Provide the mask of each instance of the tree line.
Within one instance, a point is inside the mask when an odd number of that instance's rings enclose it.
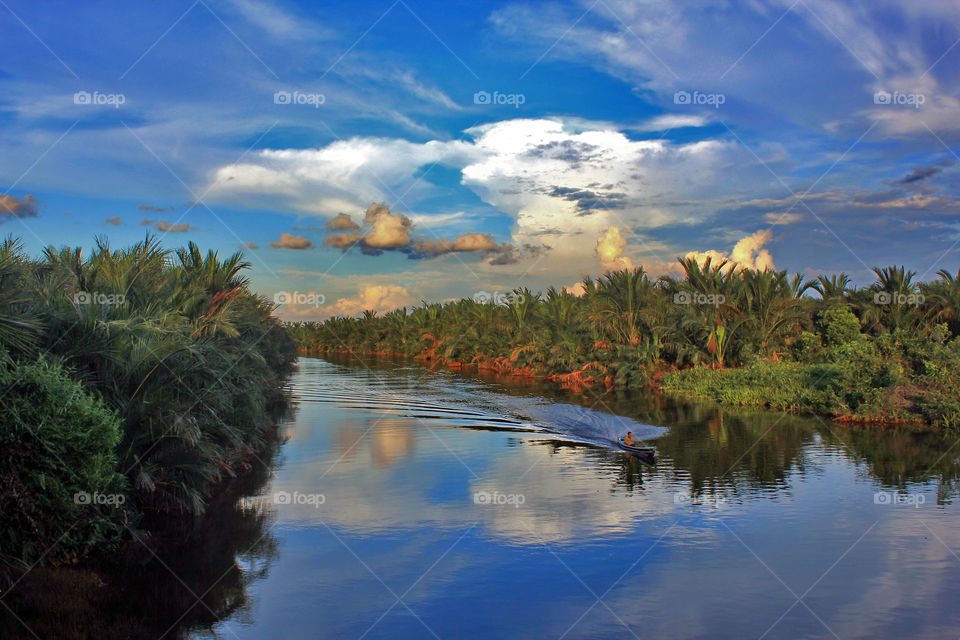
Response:
[[[933,281],[918,281],[917,273],[899,265],[874,269],[876,280],[867,287],[855,287],[847,274],[823,275],[811,280],[785,271],[741,269],[730,263],[680,259],[683,276],[651,278],[642,267],[611,272],[581,281],[578,293],[552,288],[541,294],[520,287],[507,296],[466,298],[444,304],[424,302],[414,309],[402,308],[378,315],[368,310],[359,317],[290,324],[290,331],[305,352],[389,353],[460,366],[475,366],[515,374],[547,377],[566,384],[638,387],[654,384],[668,389],[739,404],[759,404],[863,419],[920,420],[952,425],[960,421],[960,403],[947,387],[951,375],[960,374],[960,275],[941,270]],[[793,388],[779,395],[761,388],[748,395],[743,387],[771,383]],[[837,371],[846,365],[856,371]]]

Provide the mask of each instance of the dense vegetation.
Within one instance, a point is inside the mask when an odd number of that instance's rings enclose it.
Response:
[[[194,243],[176,252],[167,251],[149,237],[129,249],[113,250],[101,240],[86,258],[79,248],[47,249],[38,261],[25,256],[20,243],[11,238],[0,244],[0,508],[5,522],[0,533],[0,574],[10,574],[39,560],[53,564],[138,532],[155,531],[173,522],[189,522],[202,511],[219,483],[232,476],[266,443],[272,405],[281,400],[283,379],[291,371],[297,350],[281,324],[271,315],[274,305],[250,292],[241,253],[221,260],[214,251],[203,255]]]
[[[638,387],[652,384],[680,393],[709,397],[727,403],[805,410],[858,420],[917,420],[945,426],[960,426],[960,338],[960,276],[942,270],[934,282],[917,282],[917,274],[902,267],[875,269],[877,280],[869,287],[855,288],[845,274],[808,280],[785,272],[733,269],[731,264],[681,260],[686,277],[650,279],[642,268],[608,273],[596,280],[585,278],[580,296],[551,288],[543,296],[522,288],[495,300],[471,299],[399,309],[379,316],[367,310],[360,318],[334,317],[322,323],[297,323],[289,328],[304,351],[400,354],[457,367],[472,366],[518,375],[541,376],[572,386]]]

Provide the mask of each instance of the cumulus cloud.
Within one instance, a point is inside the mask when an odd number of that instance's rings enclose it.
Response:
[[[255,249],[259,248],[257,244],[256,243],[251,241],[251,242],[246,243],[245,248],[250,249]]]
[[[702,266],[709,258],[713,267],[724,261],[728,262],[723,271],[751,269],[759,271],[775,269],[772,254],[762,247],[772,239],[772,230],[766,229],[757,232],[738,241],[729,255],[715,250],[710,250],[702,252],[693,251],[686,254],[685,259],[693,258]]]
[[[489,264],[494,265],[512,264],[521,258],[536,255],[540,247],[526,246],[518,250],[509,243],[498,244],[491,234],[479,232],[459,234],[453,240],[441,238],[412,238],[413,221],[407,216],[391,213],[387,206],[375,203],[368,207],[364,216],[364,224],[369,230],[365,233],[357,230],[331,234],[324,240],[323,245],[346,251],[357,245],[365,255],[380,255],[385,250],[397,250],[407,254],[412,259],[434,258],[451,253],[473,252],[490,256]],[[352,224],[352,219],[345,214],[339,214]],[[345,225],[342,219],[336,226]],[[361,228],[354,224],[355,229]]]
[[[373,228],[364,236],[364,244],[368,247],[376,249],[393,249],[408,246],[411,242],[409,231],[412,225],[410,219],[400,214],[392,214],[387,206],[380,204],[371,204],[366,212],[364,221]]]
[[[37,199],[32,195],[27,195],[20,199],[6,194],[0,194],[0,223],[15,218],[23,218],[36,217],[38,214],[38,206]]]
[[[283,232],[278,241],[272,241],[268,244],[274,248],[278,248],[298,250],[303,250],[315,247],[313,243],[305,237]]]
[[[160,220],[154,225],[154,229],[161,232],[172,233],[179,233],[198,230],[197,228],[185,223],[174,224],[168,221]]]
[[[345,251],[359,242],[363,239],[363,234],[356,232],[352,232],[350,233],[340,233],[332,234],[324,240],[323,245],[340,249]]]
[[[595,251],[602,268],[606,270],[613,270],[632,269],[633,265],[630,259],[622,255],[627,242],[622,236],[620,227],[613,226],[607,229],[605,233],[597,240]]]
[[[422,239],[414,241],[414,247],[417,252],[431,257],[453,252],[488,251],[502,251],[506,245],[501,245],[496,242],[491,234],[477,232],[457,235],[453,241],[440,238],[434,239]]]
[[[393,285],[374,285],[362,287],[357,295],[349,298],[339,298],[336,302],[325,309],[332,315],[340,315],[351,317],[359,314],[364,311],[369,310],[380,313],[415,303],[416,299],[410,295],[405,287]]]
[[[576,236],[596,237],[612,224],[631,228],[693,222],[706,216],[702,203],[714,199],[719,187],[733,188],[743,171],[731,178],[725,168],[742,153],[734,143],[712,140],[678,144],[665,139],[635,140],[612,124],[572,119],[516,119],[483,125],[467,130],[468,140],[433,140],[423,143],[381,138],[350,138],[316,149],[263,150],[249,162],[220,167],[210,188],[211,196],[246,203],[260,197],[302,213],[332,217],[330,231],[357,231],[350,228],[335,228],[354,219],[338,214],[389,199],[391,191],[410,192],[410,199],[435,195],[435,187],[417,177],[422,166],[437,164],[460,170],[461,184],[514,220],[512,244],[537,246],[539,236],[562,229],[551,243],[552,267],[569,264],[571,257],[590,258],[593,247]],[[409,217],[384,217],[362,245],[369,250],[403,247],[410,232]],[[686,116],[668,124],[700,125],[704,119]],[[427,228],[433,216],[418,216],[418,228]],[[371,223],[377,214],[367,214],[365,221]]]
[[[104,223],[109,224],[115,226],[121,226],[123,223],[119,216],[115,216],[111,217],[105,218]]]
[[[576,297],[583,297],[586,293],[586,288],[582,281],[580,281],[568,286],[563,286],[562,290],[567,293],[569,293]]]
[[[336,231],[356,230],[360,228],[360,226],[354,222],[349,215],[341,212],[331,220],[326,221],[325,228],[329,230]]]

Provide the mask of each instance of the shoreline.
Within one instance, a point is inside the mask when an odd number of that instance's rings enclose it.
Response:
[[[649,372],[649,383],[644,386],[616,385],[610,375],[606,375],[598,384],[607,391],[633,389],[644,389],[656,394],[663,394],[682,400],[694,400],[711,402],[721,406],[745,407],[803,415],[818,416],[840,426],[872,427],[879,430],[906,427],[921,431],[936,432],[953,427],[938,427],[923,418],[902,418],[862,416],[821,412],[812,407],[786,407],[774,406],[768,403],[726,403],[719,400],[713,395],[697,393],[662,384],[663,378],[671,374],[682,374],[699,369],[712,372],[739,371],[745,367],[728,367],[720,370],[707,367],[689,367],[684,370],[666,365]],[[508,365],[506,357],[492,358],[482,362],[450,361],[437,356],[426,357],[422,354],[410,355],[394,352],[373,350],[359,351],[328,348],[322,350],[298,348],[298,355],[308,357],[322,357],[328,354],[341,356],[389,358],[418,362],[430,369],[440,367],[459,372],[487,372],[510,379],[529,380],[553,383],[566,392],[577,393],[585,388],[594,389],[598,383],[595,376],[582,376],[584,370],[599,363],[589,363],[582,369],[564,373],[559,372],[545,373],[535,371],[529,366],[517,368]],[[487,364],[491,360],[499,364]]]

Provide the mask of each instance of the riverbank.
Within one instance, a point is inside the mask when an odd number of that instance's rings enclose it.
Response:
[[[945,332],[921,339],[899,331],[878,341],[864,334],[853,334],[849,340],[825,344],[817,333],[806,336],[807,347],[794,349],[792,354],[778,359],[756,359],[742,367],[691,366],[680,368],[665,362],[638,363],[633,376],[625,382],[617,379],[609,366],[593,360],[577,370],[550,370],[532,365],[519,366],[508,356],[476,357],[469,361],[449,360],[438,354],[438,341],[432,335],[424,336],[429,345],[416,354],[367,350],[357,355],[409,358],[429,366],[441,366],[457,371],[489,372],[507,377],[552,382],[574,393],[595,388],[605,392],[620,388],[641,388],[689,399],[707,399],[723,405],[762,407],[777,410],[815,414],[837,422],[881,426],[908,424],[928,428],[954,428],[960,426],[960,391],[954,382],[960,378],[960,341],[947,339]],[[310,350],[300,347],[303,355],[350,355],[356,352],[331,348]]]
[[[31,259],[12,238],[0,245],[0,468],[0,508],[7,522],[0,533],[0,588],[8,588],[36,568],[70,566],[99,560],[127,547],[146,548],[190,531],[227,484],[258,462],[274,436],[277,412],[284,405],[284,384],[294,367],[296,348],[283,326],[272,314],[274,306],[251,291],[244,273],[249,267],[240,253],[223,258],[211,251],[204,255],[194,243],[177,251],[165,250],[150,237],[130,248],[114,250],[101,243],[86,257],[79,248],[48,249],[41,259]]]
[[[870,423],[920,422],[938,428],[960,426],[960,395],[954,381],[960,378],[960,277],[941,270],[937,281],[916,282],[916,273],[897,266],[875,269],[876,281],[868,287],[855,288],[844,273],[805,281],[800,274],[732,268],[730,264],[680,260],[685,276],[650,279],[642,268],[605,273],[597,282],[588,277],[569,290],[548,289],[544,295],[520,288],[491,298],[486,294],[451,302],[398,309],[379,315],[369,310],[357,318],[334,317],[323,322],[290,324],[290,332],[306,352],[390,353],[456,368],[475,367],[516,376],[547,379],[572,388],[653,388],[735,404],[814,412],[832,419]]]

